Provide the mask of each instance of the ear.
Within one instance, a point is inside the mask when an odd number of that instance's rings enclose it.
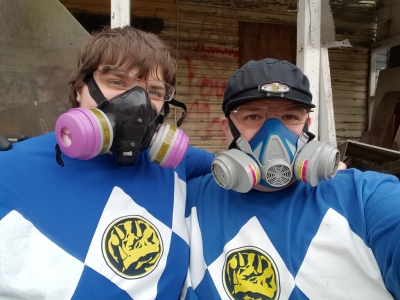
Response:
[[[220,124],[223,131],[225,135],[226,139],[226,144],[228,148],[229,146],[233,140],[233,137],[229,126],[229,122],[227,118],[226,117],[222,117],[220,120]]]
[[[82,95],[81,96],[82,90],[82,88],[80,88],[80,89],[76,91],[76,100],[80,103],[81,103],[81,99]]]
[[[308,127],[312,126],[311,125],[311,119],[309,116],[307,120]]]

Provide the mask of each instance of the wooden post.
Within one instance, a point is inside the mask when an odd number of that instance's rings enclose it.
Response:
[[[132,0],[111,0],[111,28],[115,28],[122,27],[130,25],[130,1]]]
[[[313,113],[312,112],[310,131],[316,135],[316,139],[318,139],[319,131],[319,117],[320,81],[321,31],[321,0],[299,0],[298,4],[297,25],[297,65],[309,79],[310,83],[310,90],[313,96],[313,102],[316,106]]]
[[[321,141],[328,141],[332,144],[336,146],[336,134],[334,112],[333,103],[333,99],[331,81],[329,60],[328,49],[326,48],[321,48],[321,76],[320,80],[321,84],[320,89],[320,101],[319,118],[320,116],[319,125],[319,132]]]

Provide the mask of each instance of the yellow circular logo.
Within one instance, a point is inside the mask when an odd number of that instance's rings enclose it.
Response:
[[[108,266],[117,274],[125,278],[130,279],[140,278],[150,273],[157,265],[163,253],[163,246],[160,234],[156,227],[147,220],[139,216],[125,216],[114,221],[108,226],[103,236],[102,243],[102,249],[103,255]]]
[[[223,281],[225,290],[231,299],[237,300],[240,299],[278,299],[280,294],[280,290],[279,273],[274,261],[267,253],[255,247],[244,247],[231,251],[227,254],[223,270]]]

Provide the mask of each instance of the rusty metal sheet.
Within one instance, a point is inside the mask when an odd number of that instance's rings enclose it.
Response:
[[[22,135],[30,137],[53,131],[55,122],[58,116],[69,108],[68,99],[69,88],[68,83],[72,70],[76,67],[80,41],[89,35],[70,13],[59,1],[49,0],[0,0],[0,134],[12,138]]]

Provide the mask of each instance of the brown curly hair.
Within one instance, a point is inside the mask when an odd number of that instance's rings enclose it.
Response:
[[[70,78],[70,90],[69,101],[72,107],[79,107],[79,103],[77,100],[77,92],[85,83],[85,78],[93,73],[101,65],[116,65],[128,68],[139,67],[138,78],[146,80],[152,74],[156,76],[158,68],[161,68],[164,81],[175,87],[176,61],[171,55],[169,46],[157,36],[155,34],[142,31],[130,26],[121,28],[113,28],[107,27],[85,40],[79,56],[78,66]]]

